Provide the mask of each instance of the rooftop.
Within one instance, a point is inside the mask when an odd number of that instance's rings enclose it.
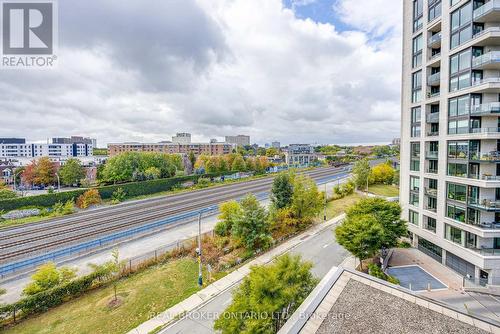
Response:
[[[446,305],[419,295],[399,286],[394,285],[367,275],[340,267],[332,269],[318,285],[280,331],[279,334],[290,333],[318,334],[335,333],[371,333],[375,334],[396,333],[446,333],[469,334],[500,333],[498,324],[486,319],[482,319],[462,313]]]

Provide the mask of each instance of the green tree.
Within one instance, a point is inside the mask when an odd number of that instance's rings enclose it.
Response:
[[[107,266],[111,274],[113,279],[114,299],[116,302],[117,298],[117,292],[118,280],[124,267],[124,262],[119,260],[119,252],[117,248],[116,248],[114,249],[113,249],[111,254],[112,256],[112,260],[108,262]]]
[[[86,175],[84,167],[81,164],[79,160],[74,158],[69,158],[59,171],[60,179],[61,177],[61,182],[65,185],[69,185],[78,184],[81,179],[85,178]]]
[[[193,168],[193,170],[196,162],[196,157],[194,153],[195,152],[190,151],[189,156],[189,160],[191,164],[191,165]]]
[[[312,264],[308,262],[303,262],[299,256],[284,255],[276,260],[273,264],[266,266],[256,266],[251,268],[251,272],[244,279],[241,285],[233,293],[233,298],[232,302],[215,322],[214,328],[224,334],[240,333],[244,334],[259,333],[267,334],[276,333],[315,287],[317,283],[311,272]]]
[[[292,204],[292,197],[294,192],[293,185],[294,174],[284,172],[279,174],[274,178],[270,196],[273,206],[277,209],[282,209],[288,207]]]
[[[160,169],[156,167],[148,167],[144,172],[145,177],[150,180],[158,179],[161,177],[162,173]]]
[[[0,200],[11,199],[17,197],[17,194],[13,191],[10,190],[6,188],[2,188],[1,190],[0,188]]]
[[[370,175],[371,171],[371,168],[367,159],[357,160],[353,167],[352,173],[353,175],[353,179],[357,188],[360,189],[365,189],[369,180]]]
[[[37,271],[32,276],[32,281],[24,288],[23,293],[25,295],[32,295],[49,289],[68,282],[73,279],[76,275],[76,270],[64,267],[57,269],[55,263],[51,262],[48,262],[43,265],[39,267]]]
[[[243,210],[238,202],[234,200],[230,200],[232,201],[225,202],[221,204],[219,209],[220,213],[218,217],[219,220],[214,229],[215,233],[220,236],[228,236],[230,233],[235,221],[243,214]]]
[[[382,228],[383,234],[380,240],[380,247],[390,248],[395,247],[398,243],[398,239],[407,234],[407,225],[405,221],[401,219],[401,208],[398,202],[391,202],[381,198],[366,198],[361,200],[349,208],[346,212],[346,216],[349,218],[355,219],[360,216],[369,215],[375,219]]]
[[[241,202],[242,214],[236,217],[232,227],[232,235],[242,241],[247,249],[255,250],[265,248],[270,244],[271,240],[270,225],[267,217],[267,213],[265,208],[261,206],[257,199],[253,194],[248,194]]]
[[[291,207],[294,217],[300,220],[308,221],[315,217],[320,212],[324,202],[323,194],[319,192],[316,183],[309,177],[304,175],[300,175],[294,178],[293,187],[293,191]]]
[[[392,184],[396,173],[395,174],[395,169],[391,166],[390,162],[386,162],[377,165],[372,168],[370,178],[370,183],[375,183]]]
[[[336,241],[353,255],[359,259],[361,268],[362,270],[362,260],[372,257],[381,249],[381,240],[384,235],[383,227],[378,222],[376,218],[370,215],[364,215],[362,216],[349,216],[335,229]]]
[[[232,171],[243,171],[246,169],[246,165],[244,160],[242,156],[239,154],[237,154],[234,158],[231,168]]]

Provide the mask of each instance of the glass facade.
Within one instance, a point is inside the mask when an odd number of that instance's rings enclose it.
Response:
[[[450,46],[452,49],[464,43],[472,38],[472,2],[467,3],[455,11],[451,15],[451,37]]]
[[[415,107],[411,109],[411,137],[420,137],[421,135],[421,107]]]
[[[413,0],[413,31],[415,32],[421,29],[423,25],[423,0]]]
[[[421,102],[422,98],[422,72],[421,70],[412,74],[412,103],[416,103]]]
[[[421,34],[419,35],[413,39],[412,54],[413,52],[412,64],[413,69],[422,65],[422,60],[423,40],[423,35]]]

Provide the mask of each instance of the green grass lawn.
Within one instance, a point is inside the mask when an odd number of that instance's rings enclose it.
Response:
[[[368,189],[369,192],[373,194],[382,196],[391,197],[395,197],[399,196],[399,188],[391,185],[376,184],[374,185],[370,185]]]
[[[363,198],[365,196],[355,193],[347,196],[343,198],[331,201],[327,203],[327,219],[331,219],[339,215],[344,213],[346,209],[354,204]],[[324,214],[323,209],[319,216],[321,220]]]
[[[108,302],[113,298],[113,285],[97,289],[37,316],[26,319],[16,326],[3,330],[5,334],[24,333],[73,333],[77,334],[112,333],[126,333],[149,319],[150,312],[162,312],[185,299],[199,290],[197,285],[198,267],[197,262],[193,259],[181,259],[150,268],[119,281],[118,286],[118,294],[123,300],[123,304],[113,309],[108,308]]]

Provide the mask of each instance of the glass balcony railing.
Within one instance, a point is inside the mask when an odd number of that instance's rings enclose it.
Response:
[[[478,251],[481,255],[488,256],[500,256],[500,249],[486,248],[482,248],[475,251]]]
[[[437,189],[431,188],[427,188],[427,186],[424,190],[426,195],[428,196],[437,197]]]
[[[470,133],[477,134],[485,134],[494,133],[498,133],[500,132],[500,128],[496,127],[485,127],[483,128],[472,128],[470,129]]]
[[[474,161],[489,162],[499,162],[500,160],[500,151],[492,151],[488,153],[471,152],[470,154],[470,158],[469,159]]]
[[[441,37],[442,37],[441,33],[438,33],[433,35],[428,38],[428,45],[431,46],[436,45],[441,43]]]
[[[438,72],[433,74],[428,77],[428,84],[431,85],[435,85],[440,83],[440,72]]]
[[[426,116],[426,121],[429,123],[438,123],[439,121],[439,112],[433,112],[435,113],[431,113]]]
[[[426,154],[426,158],[434,159],[438,159],[439,152],[437,151],[427,151]]]
[[[490,102],[492,103],[487,103],[474,106],[472,106],[470,110],[471,114],[476,116],[479,115],[493,114],[498,113],[500,116],[500,102]]]
[[[493,200],[487,199],[483,199],[469,198],[467,203],[471,206],[481,209],[486,210],[495,210],[500,209],[500,201]]]
[[[482,180],[487,181],[500,181],[500,176],[493,175],[483,174],[481,177]]]
[[[473,80],[472,85],[472,86],[476,86],[484,84],[495,83],[500,83],[500,77],[490,77],[492,78],[487,78],[483,79]]]
[[[473,39],[479,38],[480,37],[488,33],[491,33],[500,32],[500,27],[491,27],[486,29],[485,29],[475,34],[474,33]]]
[[[439,135],[439,131],[428,131],[427,134],[427,136],[437,136]]]
[[[490,1],[486,3],[482,6],[474,10],[473,15],[474,20],[476,20],[493,11],[500,11],[500,1],[498,0],[490,0]]]
[[[472,58],[472,65],[473,67],[477,67],[488,64],[500,63],[500,52],[498,51],[492,51],[477,57]]]
[[[429,173],[433,174],[437,174],[438,173],[438,169],[436,168],[427,168],[426,172]]]

